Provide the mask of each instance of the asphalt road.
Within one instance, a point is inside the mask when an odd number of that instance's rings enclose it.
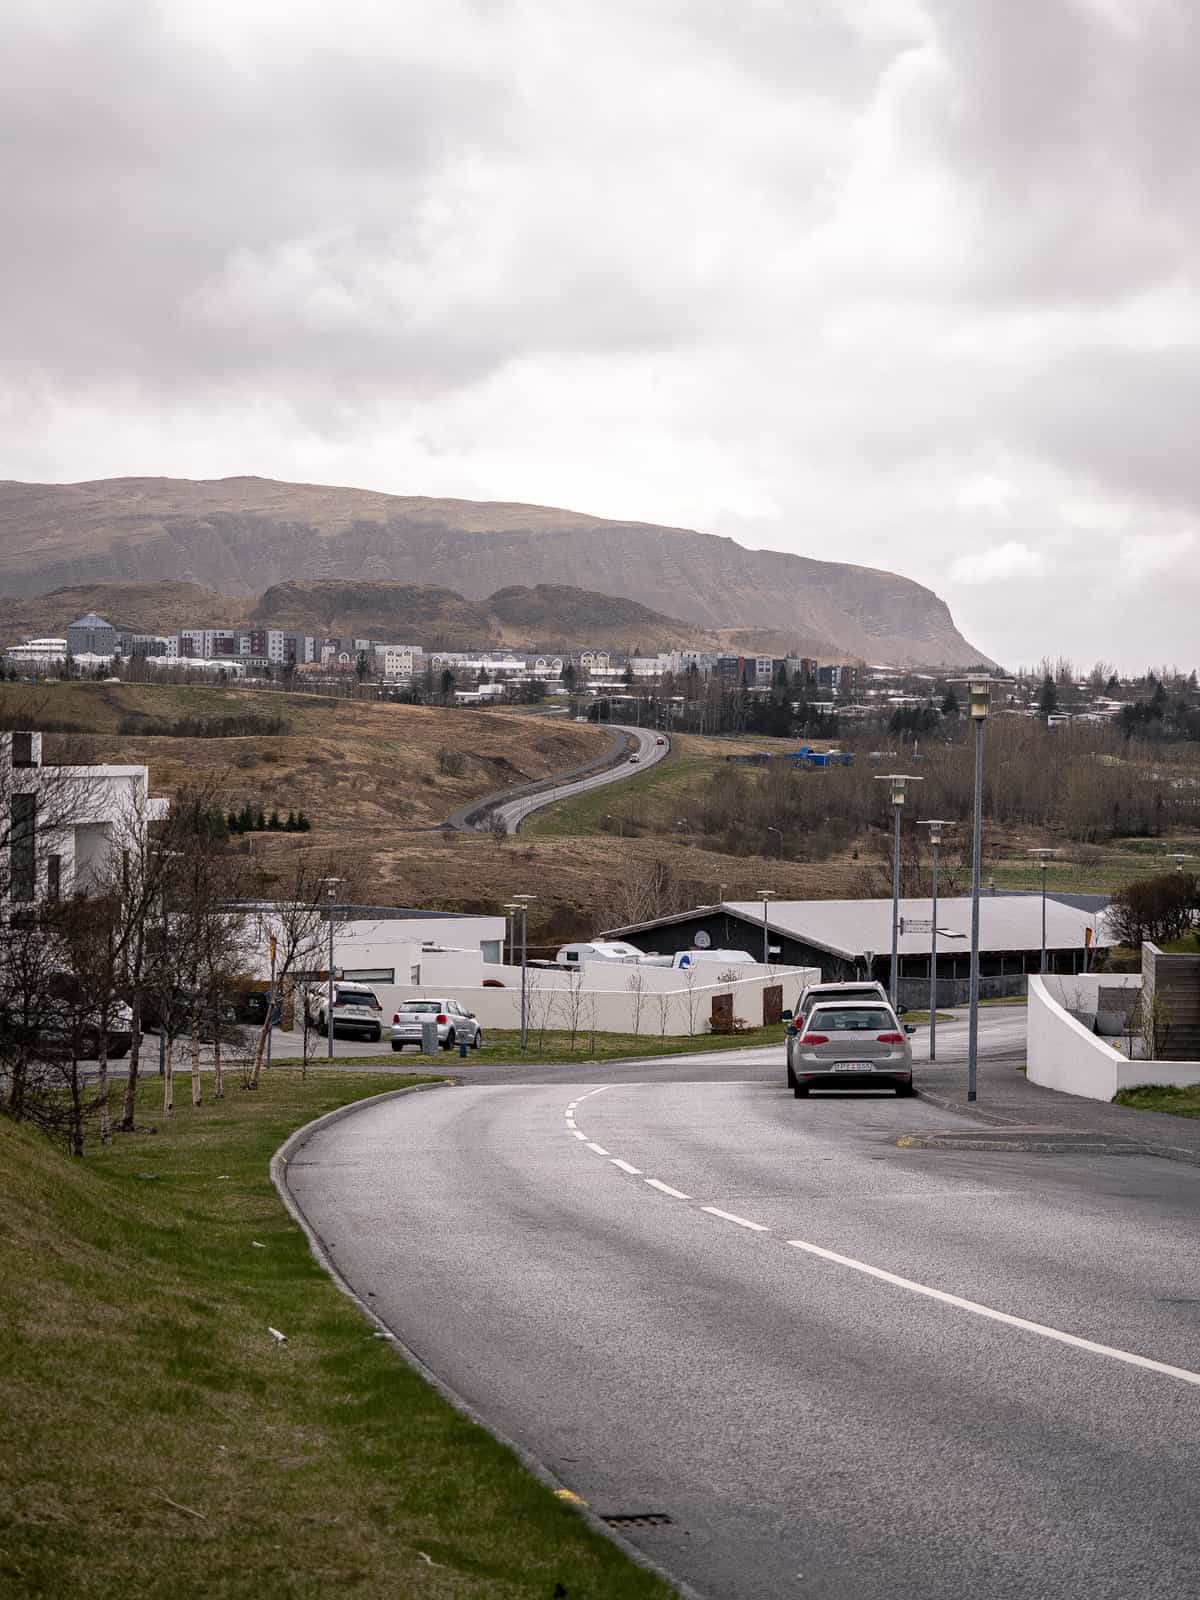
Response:
[[[508,802],[495,807],[493,814],[503,820],[509,833],[515,833],[526,819],[536,811],[591,790],[625,780],[666,757],[670,750],[669,736],[661,735],[654,730],[614,723],[613,728],[628,734],[637,742],[638,763],[632,766],[628,758],[617,765],[586,777],[562,783],[554,788]],[[667,741],[662,745],[657,744],[659,736]]]
[[[1200,1429],[1200,1297],[1196,1241],[1200,1170],[1149,1158],[898,1149],[899,1134],[965,1124],[925,1103],[861,1094],[793,1101],[783,1085],[782,1052],[759,1050],[594,1070],[482,1068],[469,1085],[373,1106],[318,1133],[290,1167],[291,1188],[347,1278],[409,1346],[495,1425],[533,1452],[602,1516],[657,1513],[670,1521],[624,1531],[673,1573],[710,1597],[1040,1597],[1170,1600],[1200,1592],[1196,1468]],[[985,1045],[1003,1052],[1024,1011],[986,1016]],[[942,1034],[947,1057],[966,1030],[948,1023]]]

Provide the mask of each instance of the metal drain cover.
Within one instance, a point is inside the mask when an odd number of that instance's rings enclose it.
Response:
[[[668,1514],[652,1512],[629,1514],[617,1514],[604,1516],[601,1520],[608,1525],[617,1528],[656,1527],[671,1525],[672,1519]]]

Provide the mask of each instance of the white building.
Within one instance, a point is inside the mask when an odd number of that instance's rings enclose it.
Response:
[[[56,637],[31,639],[10,647],[4,653],[5,665],[26,671],[42,671],[60,665],[65,661],[67,652],[66,639]]]
[[[149,796],[148,767],[141,765],[42,766],[42,734],[31,732],[0,733],[0,803],[5,809],[0,828],[7,858],[0,873],[0,905],[32,904],[86,890],[105,870],[121,850],[141,847],[147,824],[168,814],[168,800]]]

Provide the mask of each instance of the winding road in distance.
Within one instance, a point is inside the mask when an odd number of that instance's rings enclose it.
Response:
[[[613,732],[630,736],[637,746],[614,765],[582,777],[567,779],[549,789],[501,803],[490,808],[490,815],[502,819],[509,834],[516,833],[525,820],[537,811],[591,790],[623,781],[656,764],[670,754],[670,737],[655,730],[620,724],[611,724]],[[630,758],[636,753],[638,760],[635,765]],[[659,738],[665,739],[661,746],[656,742]]]
[[[675,1576],[712,1600],[813,1595],[839,1600],[1174,1600],[1200,1592],[1200,1274],[1197,1261],[1200,1169],[1150,1157],[898,1148],[902,1133],[980,1126],[924,1102],[857,1093],[794,1101],[784,1086],[781,1048],[603,1066],[478,1068],[468,1085],[377,1103],[318,1130],[289,1167],[288,1186],[343,1275],[416,1355],[496,1427],[531,1452],[602,1517],[651,1517],[622,1531]],[[1019,1019],[1001,1009],[980,1017],[983,1051],[1012,1052]],[[957,1021],[939,1029],[940,1055],[957,1060],[966,1028]]]

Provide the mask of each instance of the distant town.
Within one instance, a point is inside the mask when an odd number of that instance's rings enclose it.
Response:
[[[42,682],[71,678],[117,678],[130,681],[241,681],[341,694],[352,693],[446,705],[477,706],[555,701],[591,717],[649,702],[654,721],[702,732],[805,732],[834,737],[858,725],[918,736],[959,715],[962,679],[950,669],[921,670],[861,662],[822,662],[813,657],[679,649],[641,654],[591,646],[532,653],[492,648],[453,650],[363,636],[322,636],[282,628],[193,626],[162,634],[129,631],[92,612],[69,622],[62,636],[30,638],[5,649],[2,666],[8,679]],[[1036,717],[1051,726],[1077,721],[1122,724],[1127,732],[1169,732],[1189,737],[1200,735],[1200,701],[1195,674],[1168,669],[1123,676],[1102,660],[1083,673],[1066,659],[1018,669],[1007,683],[998,710]]]

